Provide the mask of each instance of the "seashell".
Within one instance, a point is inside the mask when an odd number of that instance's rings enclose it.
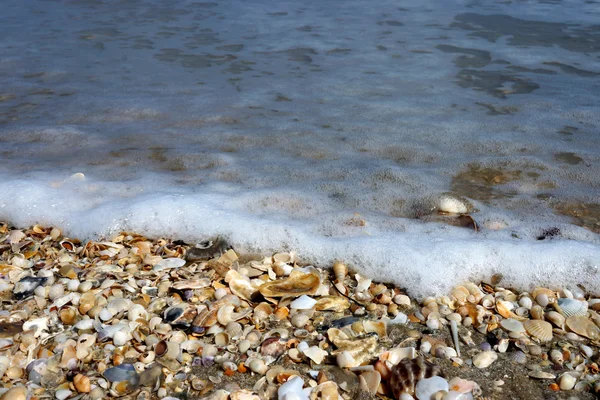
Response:
[[[496,309],[499,314],[503,317],[509,319],[513,319],[521,321],[525,319],[525,318],[519,316],[513,312],[514,306],[512,302],[502,300],[498,300],[497,302],[496,300]]]
[[[561,390],[570,390],[574,388],[577,381],[577,377],[575,377],[572,373],[566,372],[560,376],[558,380],[558,384]]]
[[[27,400],[28,396],[28,391],[26,387],[24,386],[16,386],[11,388],[5,392],[0,396],[0,400]]]
[[[562,351],[554,349],[554,350],[551,351],[549,355],[549,359],[555,364],[558,365],[562,365],[564,361],[564,359]]]
[[[529,312],[530,308],[523,307],[519,307],[515,309],[515,314],[520,317],[524,319],[527,319],[529,316],[530,310]]]
[[[387,336],[387,326],[385,322],[384,321],[380,321],[364,320],[362,323],[364,330],[365,333],[375,333],[381,338],[383,338]]]
[[[505,329],[510,332],[518,332],[518,333],[526,331],[524,326],[523,323],[517,320],[513,319],[505,319],[500,322],[501,326]]]
[[[556,379],[556,376],[550,373],[539,370],[534,370],[528,374],[529,377],[537,379],[552,379],[552,380]]]
[[[543,308],[539,305],[535,304],[530,310],[530,314],[533,319],[541,320],[544,319],[544,312]]]
[[[317,301],[317,300],[305,295],[302,295],[290,303],[289,307],[292,309],[305,310],[311,309],[316,305]]]
[[[560,298],[554,305],[557,311],[561,314],[566,318],[573,316],[587,316],[588,303],[584,301],[566,298]]]
[[[464,214],[468,213],[468,208],[467,204],[463,201],[455,197],[448,195],[444,195],[439,198],[437,205],[438,210],[443,213],[456,214]]]
[[[253,286],[251,282],[241,277],[237,279],[233,279],[229,281],[229,288],[233,294],[248,301],[252,301],[255,296],[258,290]]]
[[[254,308],[252,319],[255,324],[259,324],[267,319],[269,315],[273,314],[273,308],[267,303],[264,302],[259,304]]]
[[[525,308],[529,310],[533,305],[532,299],[531,298],[527,296],[524,296],[520,298],[518,302],[520,306]]]
[[[526,354],[522,351],[521,350],[517,350],[517,351],[512,352],[509,354],[509,358],[512,360],[517,363],[522,364],[526,363],[527,359],[527,358]]]
[[[131,379],[135,379],[139,376],[133,364],[123,363],[118,366],[106,369],[102,375],[110,382],[118,382],[127,381]]]
[[[323,296],[319,298],[315,306],[315,310],[320,311],[328,311],[343,312],[349,308],[350,304],[348,300],[344,297],[338,296]]]
[[[172,359],[177,359],[180,355],[181,351],[179,343],[162,340],[155,345],[154,352],[157,357],[162,357]]]
[[[445,393],[449,391],[449,386],[447,380],[439,376],[434,376],[434,377],[422,379],[418,381],[415,387],[415,395],[417,399],[429,399],[434,398],[435,394],[439,392]]]
[[[214,342],[216,346],[221,347],[226,347],[229,343],[229,335],[225,332],[221,332],[215,335],[215,337]]]
[[[310,317],[308,315],[300,313],[297,313],[291,318],[291,322],[294,327],[302,328],[303,327],[310,321]]]
[[[262,342],[260,351],[261,355],[266,356],[270,356],[276,358],[280,356],[285,352],[286,348],[286,343],[275,337],[271,337],[266,339]]]
[[[304,273],[294,270],[288,278],[266,283],[260,286],[259,289],[262,295],[266,297],[280,297],[284,296],[297,297],[305,294],[310,295],[314,294],[320,286],[320,277],[314,273]]]
[[[89,393],[91,390],[91,386],[90,379],[86,376],[81,374],[77,374],[73,379],[73,383],[75,387],[79,393]]]
[[[27,298],[33,295],[36,288],[40,286],[44,286],[50,279],[46,277],[35,277],[29,276],[21,279],[16,283],[13,289],[13,294],[16,300],[22,300]]]
[[[541,320],[529,320],[522,322],[527,332],[533,337],[538,339],[543,342],[552,340],[552,325],[548,322]]]
[[[376,394],[382,379],[381,374],[377,370],[373,371],[366,371],[362,373],[359,377],[359,385],[360,389],[372,395]]]
[[[582,316],[573,316],[568,318],[567,317],[565,324],[568,329],[577,334],[585,337],[592,340],[596,340],[600,339],[600,330],[591,320],[586,317]]]
[[[563,329],[566,319],[564,316],[555,311],[550,311],[544,314],[545,319],[561,329]]]
[[[418,357],[414,359],[402,359],[397,365],[392,368],[389,386],[394,396],[399,399],[404,392],[410,395],[415,395],[415,388],[418,382],[423,379],[430,378],[434,376],[443,376],[443,374],[440,367],[426,360],[422,357]]]
[[[77,317],[77,313],[75,309],[70,307],[66,308],[65,308],[60,311],[59,316],[63,324],[68,325],[74,325],[76,322]]]
[[[231,339],[236,339],[240,337],[242,335],[243,331],[242,325],[238,322],[232,321],[227,324],[225,328],[225,332],[228,334]]]
[[[343,284],[344,280],[348,273],[348,269],[347,265],[339,261],[336,261],[333,265],[333,271],[335,279],[338,282]]]
[[[298,348],[306,357],[310,358],[313,362],[317,364],[321,364],[326,356],[328,355],[327,351],[324,350],[316,346],[312,346],[302,350],[299,344]],[[306,342],[301,342],[304,343]]]
[[[246,365],[254,372],[263,375],[268,371],[268,367],[262,359],[254,358],[249,360]]]
[[[492,364],[493,362],[497,360],[498,356],[496,352],[490,350],[488,351],[484,351],[478,354],[474,357],[473,358],[473,363],[477,368],[482,369],[486,368]]]
[[[235,313],[234,311],[235,307],[231,305],[225,305],[227,306],[220,307],[217,313],[217,321],[222,325],[226,325],[230,322],[240,320],[248,315],[252,312],[252,308],[247,308],[243,309],[239,312]]]

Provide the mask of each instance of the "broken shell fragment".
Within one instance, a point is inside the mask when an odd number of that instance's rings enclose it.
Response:
[[[282,297],[284,296],[297,297],[305,294],[310,295],[314,294],[317,290],[320,284],[320,279],[318,275],[314,273],[304,273],[294,270],[288,278],[266,283],[260,286],[259,290],[264,297]]]

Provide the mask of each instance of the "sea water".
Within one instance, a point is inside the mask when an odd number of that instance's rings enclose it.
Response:
[[[0,217],[20,227],[35,223],[59,226],[71,237],[101,238],[124,230],[194,241],[220,234],[241,251],[296,251],[303,262],[326,266],[338,258],[364,275],[398,284],[418,296],[447,292],[452,285],[502,274],[504,286],[548,285],[600,292],[600,15],[599,1],[463,1],[457,0],[357,1],[308,1],[66,0],[42,1],[3,0],[0,23]],[[455,218],[436,215],[440,198],[450,195],[465,202],[480,231],[453,225]]]

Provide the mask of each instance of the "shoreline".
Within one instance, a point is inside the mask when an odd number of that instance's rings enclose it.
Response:
[[[496,274],[489,283],[465,283],[445,295],[416,301],[394,285],[375,282],[351,272],[342,261],[323,268],[297,264],[294,252],[263,255],[236,254],[223,240],[192,245],[168,239],[150,240],[140,235],[122,234],[108,240],[82,242],[64,237],[58,228],[36,226],[18,230],[0,222],[0,281],[2,304],[0,323],[0,370],[6,392],[0,399],[38,397],[46,390],[59,399],[129,396],[133,398],[167,398],[257,399],[278,398],[366,398],[399,396],[400,388],[425,390],[426,385],[451,392],[439,398],[453,399],[484,398],[593,398],[600,390],[600,377],[597,363],[600,340],[600,302],[577,290],[537,288],[533,293],[511,291],[502,287],[502,277]],[[406,371],[421,369],[430,373],[441,370],[447,379],[433,378],[417,383],[406,379]]]

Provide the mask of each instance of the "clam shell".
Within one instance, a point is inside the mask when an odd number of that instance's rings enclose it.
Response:
[[[584,316],[587,314],[588,306],[588,302],[572,299],[566,298],[558,299],[554,306],[555,306],[556,310],[566,318],[574,316]]]
[[[582,316],[573,316],[568,318],[567,317],[565,324],[568,329],[577,334],[588,338],[592,340],[596,340],[600,339],[600,329],[590,320],[586,317]]]
[[[284,296],[297,297],[305,294],[310,295],[314,294],[320,286],[320,277],[315,273],[304,273],[297,271],[293,271],[288,278],[266,283],[260,286],[259,290],[264,297],[282,297]]]
[[[501,326],[505,329],[510,332],[524,332],[526,331],[524,326],[523,323],[517,320],[513,319],[505,319],[500,322]]]
[[[548,322],[540,320],[528,320],[523,322],[523,325],[528,333],[533,337],[538,339],[541,341],[550,341],[553,336],[552,329],[552,325]]]
[[[555,311],[550,311],[545,314],[545,319],[553,324],[559,328],[563,329],[566,319],[564,316],[559,313]]]

